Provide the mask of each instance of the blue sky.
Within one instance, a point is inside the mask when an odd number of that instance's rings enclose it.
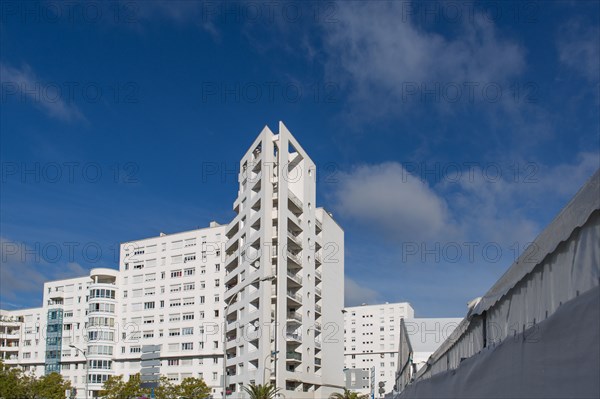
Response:
[[[264,2],[124,1],[101,2],[1,2],[0,41],[2,189],[0,195],[2,254],[0,308],[40,306],[42,281],[81,275],[94,266],[117,267],[116,251],[119,242],[204,226],[212,219],[226,224],[233,215],[231,206],[237,192],[235,170],[238,160],[265,124],[276,130],[278,121],[283,121],[318,165],[318,201],[334,215],[346,232],[346,304],[410,301],[419,316],[463,316],[469,299],[483,295],[523,249],[544,228],[599,166],[599,4],[591,1],[545,2]]]

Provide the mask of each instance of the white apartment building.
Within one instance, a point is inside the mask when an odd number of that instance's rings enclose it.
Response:
[[[210,227],[201,229],[128,242],[121,245],[119,272],[116,280],[119,287],[118,310],[115,321],[121,326],[119,340],[115,346],[114,361],[114,374],[132,375],[140,372],[141,346],[161,344],[161,373],[176,385],[187,377],[203,378],[217,397],[221,395],[223,365],[222,328],[223,318],[224,272],[222,251],[226,227],[212,222]]]
[[[346,388],[365,394],[373,392],[375,397],[382,397],[385,395],[378,392],[382,381],[385,393],[391,392],[395,383],[395,374],[398,367],[397,363],[401,320],[414,317],[414,311],[409,303],[389,303],[348,307],[344,309],[344,364]]]
[[[237,397],[243,397],[242,384],[273,382],[287,398],[327,398],[331,392],[341,390],[343,386],[343,335],[341,329],[343,318],[344,239],[342,230],[327,212],[316,206],[316,166],[285,126],[280,122],[278,135],[265,127],[240,162],[239,189],[233,208],[237,215],[227,227],[225,271],[227,318],[226,337],[228,389]]]
[[[273,382],[287,398],[326,398],[343,387],[343,312],[344,244],[343,232],[328,212],[316,207],[316,166],[281,122],[278,135],[265,128],[240,162],[239,193],[233,207],[237,215],[227,227],[213,222],[206,228],[121,243],[119,269],[95,268],[87,276],[45,283],[42,308],[0,312],[0,357],[6,364],[19,366],[38,375],[58,371],[71,381],[80,399],[97,397],[103,383],[112,375],[124,375],[126,379],[140,371],[142,345],[160,345],[161,373],[175,384],[187,377],[202,377],[217,398],[223,394],[223,370],[227,367],[227,389],[233,398],[243,397],[242,384]],[[225,338],[227,353],[226,367],[223,361]]]

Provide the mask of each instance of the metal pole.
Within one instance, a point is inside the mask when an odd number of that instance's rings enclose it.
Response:
[[[89,375],[89,368],[88,359],[85,351],[79,348],[72,344],[68,345],[72,348],[76,349],[76,351],[81,352],[84,357],[85,361],[86,378],[85,385],[85,399],[88,399]]]

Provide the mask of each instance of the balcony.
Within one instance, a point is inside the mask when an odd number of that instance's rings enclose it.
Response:
[[[295,263],[299,266],[301,266],[301,258],[300,253],[293,254],[289,249],[287,252],[288,259],[289,258]]]
[[[321,230],[322,232],[322,222],[320,220],[316,219],[315,220],[316,233],[318,234]]]
[[[320,341],[315,341],[314,344],[315,342],[315,347],[319,349],[320,349],[322,345]]]
[[[288,217],[289,221],[291,221],[296,229],[301,230],[302,228],[302,226],[301,221],[299,217],[290,212],[288,212]]]
[[[320,288],[316,287],[315,288],[315,294],[319,296],[320,297],[322,297],[322,290]]]
[[[315,309],[316,313],[322,314],[322,307],[319,305],[315,305]]]
[[[322,258],[320,254],[321,253],[315,252],[315,257],[316,263],[317,265],[321,265],[323,263]]]
[[[322,281],[322,276],[321,272],[317,271],[315,271],[315,275],[317,280]]]
[[[320,366],[322,363],[321,359],[319,358],[315,358],[315,365],[316,365]]]
[[[297,248],[301,248],[302,246],[302,242],[300,238],[292,232],[293,231],[288,230],[287,235],[288,238],[293,245],[294,243]]]
[[[286,339],[289,341],[294,341],[300,343],[302,342],[302,338],[301,334],[295,333],[288,333],[290,332],[286,333]]]
[[[289,361],[296,362],[300,362],[302,361],[302,357],[301,353],[290,351],[291,352],[286,352],[286,360]]]
[[[290,209],[296,216],[300,215],[303,211],[303,204],[301,200],[291,191],[288,191],[288,199],[291,204]]]
[[[287,273],[288,278],[292,279],[291,280],[299,285],[302,285],[302,277],[301,277],[296,274],[295,274],[288,270]]]
[[[287,320],[289,321],[302,323],[302,315],[298,312],[288,312],[287,315]]]
[[[288,298],[289,298],[295,301],[300,304],[302,303],[302,297],[300,294],[296,293],[294,293],[290,290],[288,290],[287,293]]]

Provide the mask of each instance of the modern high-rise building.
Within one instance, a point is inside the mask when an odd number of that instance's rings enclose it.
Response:
[[[265,127],[240,162],[239,189],[233,208],[237,215],[227,227],[225,251],[226,350],[227,389],[239,394],[243,385],[271,382],[281,389],[285,397],[302,398],[325,398],[343,386],[343,312],[344,238],[342,230],[327,211],[316,207],[316,166],[285,126],[280,122],[278,135]]]
[[[414,311],[409,303],[389,303],[348,307],[344,309],[344,359],[345,381],[347,388],[364,394],[373,393],[375,397],[383,397],[385,393],[391,392],[395,383],[395,376],[397,365],[401,319],[414,318]]]
[[[113,375],[131,376],[139,372],[142,346],[160,344],[160,373],[176,384],[187,377],[202,377],[217,397],[222,396],[224,384],[232,398],[243,398],[242,384],[273,382],[289,398],[326,398],[343,387],[343,315],[344,233],[328,212],[316,207],[316,166],[284,126],[280,123],[278,135],[264,129],[240,162],[238,198],[234,202],[235,218],[227,226],[213,222],[206,228],[121,243],[119,269],[94,268],[88,276],[45,283],[42,308],[0,312],[0,359],[9,365],[19,366],[38,375],[58,371],[71,381],[80,399],[97,397],[104,381]],[[228,377],[223,380],[225,366]]]

